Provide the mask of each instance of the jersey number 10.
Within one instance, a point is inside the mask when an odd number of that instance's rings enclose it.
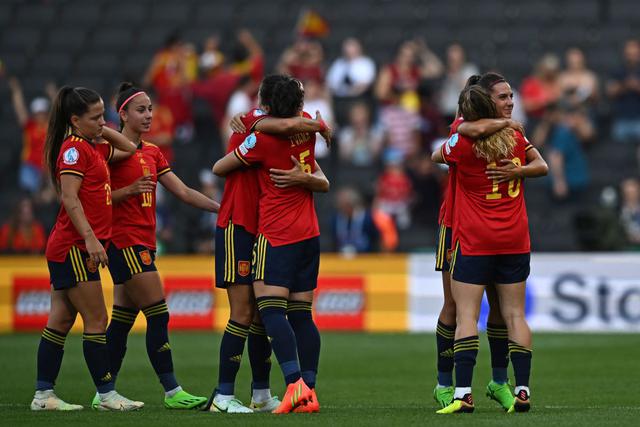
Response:
[[[508,182],[508,193],[509,197],[513,198],[517,197],[520,193],[521,179],[516,177]],[[493,181],[492,192],[486,195],[486,200],[497,200],[502,198],[502,195],[499,191],[499,184],[498,180],[494,179]],[[521,166],[521,162],[520,158],[514,158],[511,160],[517,167]],[[492,162],[487,165],[489,169],[497,167],[496,162]]]

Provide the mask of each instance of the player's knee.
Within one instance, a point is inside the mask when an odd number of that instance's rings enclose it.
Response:
[[[96,313],[89,316],[83,317],[84,328],[86,332],[93,332],[97,333],[106,331],[108,321],[108,317],[106,311],[103,313]]]
[[[490,310],[488,314],[488,322],[493,324],[504,325],[505,323],[502,313],[499,309],[494,308],[490,308]]]
[[[248,304],[246,305],[236,306],[231,309],[230,319],[238,323],[245,325],[250,325],[254,319],[254,309],[253,305]]]

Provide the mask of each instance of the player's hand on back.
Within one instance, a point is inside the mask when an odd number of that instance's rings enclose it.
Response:
[[[299,186],[304,184],[308,178],[308,174],[304,172],[304,166],[292,155],[291,159],[294,164],[294,167],[288,170],[276,169],[273,168],[269,170],[271,179],[277,188],[286,188],[294,186]]]
[[[239,114],[234,115],[230,121],[229,125],[231,129],[234,133],[242,133],[246,132],[246,128],[241,119],[245,116],[241,113],[237,113]]]
[[[521,178],[521,167],[518,166],[512,161],[508,159],[502,159],[499,166],[490,167],[488,166],[486,170],[487,178],[495,180],[499,183],[506,182],[515,179]]]

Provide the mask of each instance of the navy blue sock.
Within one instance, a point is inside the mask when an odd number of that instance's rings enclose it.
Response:
[[[440,321],[438,321],[436,332],[437,356],[438,385],[449,387],[453,385],[454,352],[453,352],[455,329],[455,325],[452,326],[446,325]]]
[[[301,378],[300,366],[298,360],[295,335],[286,317],[287,299],[279,297],[260,297],[256,299],[261,318],[265,326],[268,335],[271,340],[271,344],[284,376],[287,385],[295,382]]]
[[[217,389],[220,394],[227,395],[233,395],[236,376],[240,366],[244,349],[245,342],[249,333],[249,326],[243,325],[232,320],[229,320],[222,338],[220,348],[219,372]]]
[[[454,341],[454,356],[456,380],[456,387],[462,388],[465,387],[471,387],[474,368],[479,348],[479,339],[477,335],[467,337]]]
[[[271,357],[272,349],[268,339],[265,327],[262,324],[252,323],[249,330],[247,344],[252,373],[252,389],[257,390],[270,388],[270,382],[269,382],[271,366]]]
[[[142,310],[147,320],[146,345],[148,356],[155,371],[165,391],[169,391],[178,387],[178,383],[175,377],[174,372],[171,349],[169,342],[168,335],[169,312],[165,299]]]
[[[112,311],[112,315],[111,320],[106,332],[107,342],[109,352],[111,372],[114,380],[115,381],[120,370],[127,348],[127,341],[128,335],[134,323],[138,313],[139,309],[118,306],[114,305]]]
[[[84,357],[95,385],[99,393],[106,393],[115,389],[112,375],[110,372],[108,348],[106,342],[106,335],[103,333],[83,333],[83,349]]]
[[[312,316],[312,302],[288,301],[287,316],[296,337],[297,347],[301,370],[301,374],[304,381],[311,389],[315,388],[318,368],[321,344],[321,338]]]
[[[492,376],[493,381],[499,384],[505,384],[508,380],[508,374],[507,370],[509,358],[508,331],[506,325],[487,323],[487,335],[489,343],[491,356]]]
[[[60,369],[64,352],[64,346],[67,335],[48,327],[43,330],[37,354],[37,373],[36,390],[48,390],[53,388]]]
[[[515,378],[515,386],[529,386],[529,380],[531,369],[532,351],[520,345],[513,341],[509,341],[509,352],[513,366]]]

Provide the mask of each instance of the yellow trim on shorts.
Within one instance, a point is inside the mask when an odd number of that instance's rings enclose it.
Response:
[[[70,257],[76,278],[76,282],[84,282],[88,281],[87,272],[85,266],[83,262],[82,255],[80,251],[77,247],[73,246],[70,251]]]
[[[455,249],[453,253],[452,260],[450,264],[450,268],[449,270],[452,278],[453,276],[454,270],[457,258],[457,254],[459,249],[460,242],[458,241],[457,240],[455,247]]]

